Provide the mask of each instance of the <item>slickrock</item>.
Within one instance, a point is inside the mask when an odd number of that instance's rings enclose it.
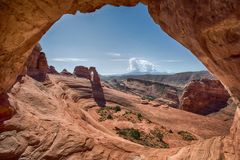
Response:
[[[102,122],[99,121],[99,109],[105,109],[98,106],[92,96],[92,84],[88,79],[71,76],[67,76],[50,74],[49,78],[52,83],[50,87],[27,76],[23,77],[22,81],[16,83],[9,94],[9,101],[16,110],[16,112],[12,118],[4,122],[4,129],[0,134],[0,159],[8,160],[27,159],[66,159],[99,160],[106,159],[131,160],[135,159],[152,160],[166,159],[176,154],[181,156],[180,147],[186,146],[185,152],[195,143],[194,148],[198,148],[198,144],[204,139],[214,136],[225,136],[229,131],[229,127],[222,121],[198,115],[169,107],[154,108],[149,104],[142,105],[139,101],[139,97],[108,88],[103,88],[107,105],[113,107],[113,119],[108,119]],[[165,128],[166,132],[164,139],[170,148],[153,148],[144,146],[119,137],[116,133],[114,127],[137,127],[145,131],[154,129],[154,127]],[[182,139],[177,132],[182,130],[187,131],[197,136],[200,141],[187,141]],[[121,106],[121,111],[115,112],[115,105]],[[132,121],[132,116],[136,117],[137,122]],[[211,147],[211,143],[207,143],[206,147]],[[219,140],[215,143],[220,143],[221,138],[216,138]],[[126,118],[118,115],[125,114]],[[95,68],[91,68],[91,71],[95,72]],[[97,82],[97,76],[94,77],[95,81]],[[195,153],[196,157],[201,152]],[[214,148],[217,152],[220,148]],[[142,115],[139,119],[137,115]]]
[[[1,12],[0,13],[0,66],[1,70],[0,75],[0,94],[6,94],[14,84],[17,78],[21,73],[33,48],[50,27],[65,14],[74,14],[78,11],[83,13],[92,12],[108,4],[116,6],[133,6],[140,2],[148,6],[148,10],[155,23],[160,25],[163,30],[173,38],[186,47],[224,84],[238,107],[236,111],[235,116],[230,135],[214,142],[222,144],[220,148],[205,144],[211,144],[206,142],[200,143],[191,149],[186,148],[177,154],[182,159],[216,159],[224,157],[224,159],[240,159],[240,113],[239,109],[240,101],[240,72],[239,68],[240,64],[240,33],[239,35],[240,22],[239,18],[240,12],[240,4],[239,0],[207,0],[203,1],[197,0],[119,0],[94,0],[90,1],[74,0],[65,1],[59,0],[49,0],[41,1],[31,0],[27,1],[17,0],[12,1],[8,0],[2,0],[0,3]],[[40,154],[32,151],[34,147],[28,147],[25,155],[35,154],[35,159],[59,159],[60,157],[69,156],[65,151],[69,148],[71,141],[69,137],[80,136],[87,141],[82,142],[84,149],[78,147],[79,142],[77,142],[76,150],[72,150],[73,155],[69,158],[76,159],[76,155],[92,149],[88,142],[92,140],[81,136],[81,132],[74,133],[68,130],[67,138],[53,136],[48,138],[50,132],[46,132],[42,137],[47,137],[46,142],[49,146],[53,144],[47,154]],[[5,136],[8,140],[9,144],[22,144],[20,148],[19,145],[8,145],[16,147],[12,150],[8,156],[15,156],[16,159],[26,148],[26,144],[38,144],[39,141],[27,142],[18,136],[21,127],[10,133],[17,136],[11,138]],[[44,110],[43,108],[33,108],[23,113],[21,109],[18,114],[24,121],[20,121],[23,125],[30,124],[29,121],[23,118],[39,109],[41,115]],[[37,120],[49,121],[49,119],[37,118],[33,124],[34,128],[31,132],[35,129],[39,129],[36,133],[40,133],[51,125],[44,126],[40,129],[34,124],[42,124]],[[63,135],[61,131],[72,125],[67,124],[60,129],[52,130]],[[56,145],[53,140],[58,142],[62,142],[67,139],[69,140],[66,146],[62,145]],[[56,148],[62,148],[64,152],[54,155]],[[96,156],[100,157],[103,150],[95,149],[99,154]],[[94,159],[95,157],[87,157],[87,153],[84,159]],[[166,150],[168,155],[176,152]],[[139,154],[132,158],[143,158]],[[0,102],[0,110],[5,105]],[[172,158],[162,155],[162,159]],[[125,147],[129,145],[123,145],[124,147],[119,147],[124,151]],[[46,150],[46,147],[40,148],[39,150]],[[106,154],[112,151],[104,150]],[[215,153],[214,158],[209,153]],[[35,114],[28,118],[33,119]],[[133,148],[136,150],[141,151],[139,148]],[[119,151],[117,155],[123,155]],[[28,141],[32,137],[27,137]],[[125,156],[120,158],[127,159]],[[196,151],[194,148],[200,148]],[[60,122],[55,125],[59,126]],[[131,149],[128,154],[132,153]],[[61,119],[56,120],[61,121]]]
[[[229,95],[227,91],[221,83],[220,81],[216,80],[203,79],[201,80],[196,80],[192,81],[186,86],[182,95],[180,99],[180,109],[188,111],[199,114],[205,115],[218,111],[222,108],[227,106],[227,102],[230,96]]]

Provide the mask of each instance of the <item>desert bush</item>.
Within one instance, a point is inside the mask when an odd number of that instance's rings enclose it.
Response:
[[[179,131],[178,134],[181,135],[184,140],[188,141],[197,140],[197,138],[193,135],[190,133],[186,131]]]
[[[123,129],[119,129],[117,133],[118,134],[123,136],[132,138],[137,140],[140,139],[141,134],[140,133],[137,129],[131,128],[127,128]]]
[[[138,113],[137,116],[139,120],[142,120],[142,116],[141,113]]]
[[[108,114],[107,117],[107,119],[113,119],[112,115],[110,114]]]
[[[119,107],[118,104],[115,108],[115,112],[117,112],[121,111],[120,105]]]

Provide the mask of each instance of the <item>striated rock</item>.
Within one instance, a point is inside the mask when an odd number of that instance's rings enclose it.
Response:
[[[48,71],[49,74],[59,74],[55,68],[54,66],[49,66]]]
[[[63,75],[69,76],[74,75],[68,71],[66,70],[68,69],[63,69],[60,74]]]
[[[222,108],[227,106],[227,102],[230,96],[220,81],[216,80],[203,79],[201,80],[196,80],[192,81],[186,86],[182,95],[180,99],[180,109],[188,111],[199,114],[205,115],[218,111]]]
[[[147,5],[150,14],[155,22],[160,25],[162,29],[172,37],[192,51],[207,67],[212,72],[224,83],[235,98],[235,101],[238,101],[240,93],[239,62],[239,38],[240,36],[238,32],[239,28],[239,7],[240,5],[238,0],[216,0],[212,1],[208,0],[204,3],[197,0],[190,1],[178,0],[169,1],[169,0],[158,1],[150,0],[125,0],[113,1],[109,0],[93,1],[90,6],[89,2],[75,1],[72,0],[64,2],[56,0],[56,1],[31,2],[21,3],[22,1],[19,0],[15,1],[1,1],[1,12],[0,16],[1,20],[0,30],[3,35],[0,39],[0,51],[1,55],[0,64],[0,68],[5,68],[0,74],[0,92],[5,92],[11,87],[22,70],[25,63],[33,47],[50,27],[64,14],[70,13],[74,14],[76,11],[87,12],[92,12],[107,4],[118,6],[122,5],[129,6],[133,6],[140,2]]]
[[[113,79],[107,82],[112,87],[121,91],[126,92],[130,94],[134,94],[139,96],[150,101],[156,100],[157,101],[161,103],[159,104],[167,104],[172,107],[177,108],[179,104],[178,96],[178,92],[181,92],[181,88],[169,85],[154,81],[147,80],[145,79],[132,78],[128,78],[125,80],[119,80]]]
[[[40,51],[43,49],[41,48],[40,44],[37,44],[34,48],[31,55],[30,56],[27,62],[26,67],[26,74],[35,79],[39,81],[43,81],[46,80],[47,76],[48,68],[47,58],[46,60],[45,53]]]
[[[6,130],[0,133],[0,159],[6,160],[29,159],[37,160],[40,159],[52,159],[103,160],[107,159],[112,160],[132,160],[142,158],[144,160],[157,160],[166,159],[174,154],[177,154],[182,147],[187,146],[187,151],[192,148],[196,149],[201,148],[196,145],[202,141],[184,141],[176,132],[183,130],[187,131],[201,139],[205,139],[219,135],[219,140],[228,133],[230,126],[225,125],[224,121],[208,118],[166,106],[162,106],[158,108],[151,107],[151,104],[142,105],[137,96],[124,93],[113,89],[103,88],[108,106],[113,106],[112,110],[101,108],[104,111],[113,111],[113,119],[99,122],[99,106],[95,103],[91,93],[91,85],[90,81],[84,78],[76,78],[73,76],[56,75],[50,74],[48,78],[52,81],[53,85],[47,87],[31,78],[27,76],[23,77],[22,82],[14,85],[9,94],[9,100],[17,112],[10,120],[5,121]],[[164,141],[169,144],[169,148],[152,148],[153,146],[146,147],[142,144],[134,143],[126,139],[119,137],[116,133],[115,127],[122,128],[127,126],[141,129],[145,132],[156,127],[164,129]],[[115,112],[115,106],[121,106],[121,111]],[[78,94],[78,100],[76,103],[73,97]],[[147,137],[152,145],[152,137]],[[220,148],[213,147],[215,151]],[[207,157],[209,154],[202,154]],[[195,154],[203,153],[199,151]],[[128,117],[124,118],[121,114]],[[208,143],[211,147],[212,142]],[[208,147],[208,145],[200,147]],[[192,146],[193,143],[197,144]]]
[[[74,70],[74,74],[78,77],[82,78],[86,78],[90,80],[90,73],[88,68],[84,66],[76,66]]]
[[[176,90],[170,89],[166,89],[161,97],[159,97],[156,99],[159,103],[160,101],[160,104],[166,104],[174,108],[178,108],[179,106],[179,100],[178,95]]]
[[[240,72],[239,68],[240,64],[240,36],[239,32],[240,24],[239,18],[240,12],[240,5],[239,0],[205,0],[204,2],[199,0],[117,0],[95,0],[89,1],[73,0],[65,1],[55,0],[35,1],[31,0],[27,1],[18,0],[12,1],[4,0],[0,2],[1,13],[0,11],[0,66],[1,70],[0,75],[0,94],[6,94],[16,81],[17,76],[21,73],[28,58],[36,44],[49,28],[63,15],[68,13],[73,14],[79,11],[84,13],[88,12],[92,12],[107,4],[118,6],[133,6],[140,2],[148,6],[149,12],[156,24],[159,24],[163,30],[173,38],[193,52],[194,55],[224,84],[238,106],[235,117],[230,136],[223,139],[221,138],[214,142],[214,146],[208,145],[205,142],[198,144],[193,149],[189,148],[185,148],[186,152],[182,151],[178,153],[180,158],[173,157],[172,159],[186,159],[186,157],[193,157],[190,159],[240,159],[240,115],[239,107],[240,103]],[[54,157],[50,153],[49,157],[37,157],[37,159],[41,158],[45,159]],[[64,155],[54,158],[58,159]],[[216,145],[216,144],[218,145],[216,153]],[[228,141],[227,145],[224,141]]]
[[[164,93],[163,97],[166,99],[168,99],[176,103],[176,106],[178,106],[179,102],[178,95],[176,90],[168,90]]]
[[[143,105],[149,104],[148,100],[142,99],[141,102],[141,104],[145,104]]]

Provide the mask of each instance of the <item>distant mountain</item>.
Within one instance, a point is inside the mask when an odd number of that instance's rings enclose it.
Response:
[[[138,75],[136,74],[127,74],[119,76],[101,76],[102,80],[108,81],[114,79],[121,80],[125,80],[129,78],[135,78],[144,80],[148,80],[157,82],[161,83],[178,87],[183,87],[189,82],[192,80],[209,79],[215,79],[213,75],[207,71],[197,71],[195,72],[184,72],[172,74],[157,74],[159,75],[153,74],[142,74]]]
[[[170,73],[164,72],[159,72],[155,71],[149,72],[135,71],[131,71],[133,72],[129,72],[122,75],[167,75]]]

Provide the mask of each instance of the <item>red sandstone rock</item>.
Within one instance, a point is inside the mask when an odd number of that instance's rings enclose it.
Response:
[[[34,48],[31,55],[30,56],[27,62],[26,69],[26,74],[39,81],[43,81],[46,80],[47,76],[48,68],[48,64],[45,55],[45,53],[40,51],[43,49],[41,48],[40,44],[37,44]]]
[[[227,102],[230,96],[220,81],[216,80],[213,80],[204,79],[200,80],[195,80],[190,82],[185,88],[180,100],[180,109],[188,111],[199,114],[205,115],[219,110],[227,105]]]
[[[2,129],[1,124],[2,122],[11,118],[14,112],[13,108],[11,108],[9,103],[8,100],[8,96],[3,94],[1,95],[0,96],[0,103],[1,101],[0,110],[0,133],[1,131],[1,127]]]
[[[82,78],[80,77],[85,78],[86,78],[90,80],[90,76],[89,69],[87,67],[83,66],[76,66],[74,70],[74,73],[76,76]]]
[[[178,108],[179,106],[179,100],[178,95],[176,90],[170,89],[166,89],[162,96],[161,96],[156,99],[159,103],[160,101],[160,104],[166,104],[174,108]]]
[[[168,34],[193,52],[206,66],[214,74],[225,84],[233,97],[235,102],[239,105],[240,99],[240,78],[239,69],[240,63],[239,59],[240,55],[240,47],[239,21],[240,5],[239,0],[208,0],[204,1],[196,0],[142,0],[141,2],[148,6],[148,9],[155,22]],[[107,4],[118,6],[122,5],[133,6],[140,2],[137,0],[99,0],[95,0],[91,3],[83,1],[59,1],[61,0],[52,1],[48,0],[44,1],[24,1],[20,0],[10,1],[5,0],[0,2],[1,9],[0,16],[0,31],[2,34],[0,37],[0,66],[1,70],[0,75],[0,94],[5,93],[10,89],[15,82],[17,77],[22,70],[27,58],[31,53],[32,48],[53,24],[64,14],[70,13],[73,14],[79,11],[86,13],[94,11]],[[166,156],[170,159],[184,159],[191,157],[190,159],[240,159],[240,126],[240,110],[238,106],[230,136],[226,138],[219,137],[211,140],[207,140],[202,143],[187,147],[179,152],[177,157],[173,156]],[[10,139],[10,145],[14,141],[24,144],[26,149],[26,142],[18,137]],[[53,158],[53,153],[49,151],[48,156],[40,154],[42,159]],[[27,148],[28,153],[33,153],[30,148]],[[19,147],[14,149],[19,154]],[[46,148],[38,148],[38,150],[46,150]],[[91,150],[90,146],[84,150]],[[101,153],[107,153],[104,151],[98,151]],[[221,143],[227,141],[227,144]],[[26,115],[18,115],[24,117]],[[59,148],[62,144],[55,148]],[[72,153],[76,153],[75,149]],[[62,154],[66,155],[66,151]],[[39,124],[39,121],[34,122]]]
[[[67,69],[63,69],[61,73],[59,74],[64,75],[71,76],[73,74],[71,73],[68,71],[67,70]]]
[[[103,91],[101,84],[101,81],[98,72],[97,72],[95,67],[92,67],[88,68],[84,66],[76,66],[74,70],[74,75],[81,78],[85,78],[89,80],[90,80],[92,89],[92,95],[95,101],[99,106],[104,107],[106,103],[106,102]]]
[[[49,66],[48,71],[49,74],[59,74],[56,70],[54,66]]]
[[[94,98],[96,102],[99,106],[104,107],[106,104],[106,102],[103,91],[101,84],[100,78],[98,74],[98,72],[97,72],[95,67],[90,67],[89,70],[90,77],[90,81],[92,86],[92,93]]]

